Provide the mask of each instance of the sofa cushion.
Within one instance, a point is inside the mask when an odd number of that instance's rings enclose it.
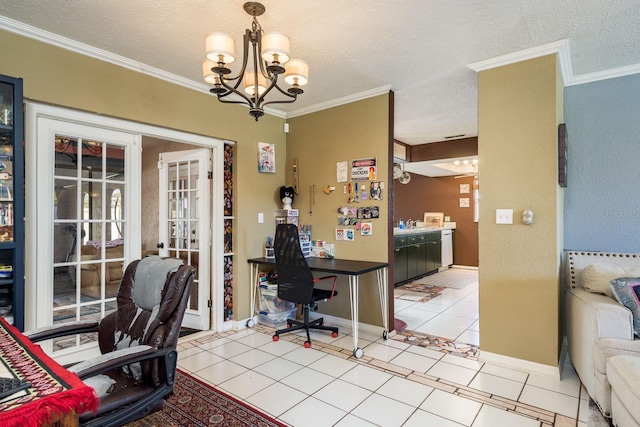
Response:
[[[630,310],[633,316],[633,327],[635,335],[640,337],[640,278],[636,277],[622,277],[611,280],[610,285],[616,299],[624,306]]]
[[[610,285],[611,280],[622,277],[629,277],[640,276],[640,269],[627,269],[622,267],[612,266],[604,264],[589,264],[584,270],[582,277],[582,287],[589,292],[605,294],[614,299],[615,297]]]

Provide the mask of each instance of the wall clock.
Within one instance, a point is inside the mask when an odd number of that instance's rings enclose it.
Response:
[[[567,158],[568,150],[567,146],[568,138],[566,127],[566,124],[563,123],[558,126],[558,184],[562,187],[567,187]]]

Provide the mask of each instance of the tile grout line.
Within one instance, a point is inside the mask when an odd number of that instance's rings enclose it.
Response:
[[[482,404],[487,404],[498,409],[517,414],[541,422],[543,426],[554,427],[557,422],[578,422],[577,418],[571,418],[560,414],[503,397],[422,373],[371,357],[364,356],[358,359],[353,356],[352,351],[319,341],[314,341],[315,349],[319,351],[379,370],[386,373],[432,387],[441,391],[469,399]],[[178,348],[183,349],[194,347],[193,341],[202,344],[235,335],[239,331],[228,331],[194,338],[183,342],[179,341]],[[301,345],[306,341],[306,337],[293,334],[280,337],[281,339]],[[264,325],[256,324],[251,330],[268,335],[272,335],[276,328]],[[476,361],[478,357],[463,357]],[[452,354],[445,351],[440,351],[445,354]]]

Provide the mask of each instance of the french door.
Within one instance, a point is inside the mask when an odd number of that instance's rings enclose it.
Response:
[[[196,278],[192,286],[190,298],[183,322],[184,326],[205,331],[210,328],[210,302],[211,296],[210,278],[211,270],[210,262],[211,256],[210,219],[211,205],[209,173],[212,171],[211,150],[207,149],[161,153],[159,160],[159,240],[158,247],[160,256],[169,256],[182,259],[188,264],[197,268]]]
[[[134,154],[132,148],[140,143],[140,137],[134,134],[41,117],[37,125],[37,151],[36,158],[38,174],[33,187],[38,193],[35,246],[29,251],[38,262],[36,269],[38,285],[35,312],[36,326],[54,325],[77,320],[99,320],[116,310],[116,297],[126,260],[131,258],[131,234],[132,172],[132,162],[139,154]],[[96,346],[97,335],[54,338],[47,346],[54,356],[58,353],[67,354],[83,348]]]

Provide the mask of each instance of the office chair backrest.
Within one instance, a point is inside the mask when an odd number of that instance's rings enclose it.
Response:
[[[301,249],[297,228],[295,224],[277,224],[274,248],[277,270],[278,296],[281,299],[301,304],[309,304],[312,298],[314,285],[314,278]]]

